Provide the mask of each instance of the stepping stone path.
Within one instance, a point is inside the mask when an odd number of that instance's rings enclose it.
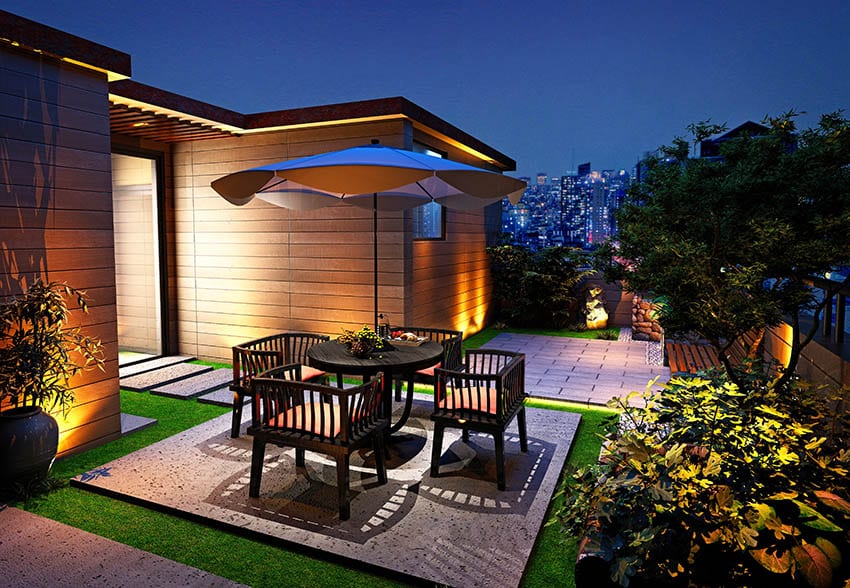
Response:
[[[210,404],[227,407],[233,407],[233,392],[230,390],[228,385],[201,396],[197,398],[198,402]],[[247,396],[243,396],[243,405],[250,402],[250,398]],[[228,382],[232,381],[232,371],[231,374],[231,378]]]
[[[125,389],[133,391],[147,391],[200,374],[212,371],[213,367],[186,363],[179,363],[174,365],[161,368],[153,371],[149,371],[120,379],[120,386]]]
[[[231,383],[233,375],[232,370],[224,368],[214,369],[214,370],[199,374],[192,377],[160,386],[155,387],[150,390],[151,394],[166,396],[176,398],[192,398],[213,390],[227,386]],[[232,392],[225,388],[228,394],[232,397]]]
[[[169,366],[187,362],[196,359],[190,356],[169,356],[167,357],[160,357],[125,366],[119,367],[119,377],[123,379],[134,375],[152,371]]]

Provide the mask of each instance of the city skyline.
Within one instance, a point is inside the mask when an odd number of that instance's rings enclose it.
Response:
[[[415,6],[384,1],[277,4],[260,1],[185,3],[150,0],[142,10],[131,4],[109,5],[91,0],[34,3],[28,0],[7,0],[2,9],[131,54],[134,80],[240,112],[259,112],[402,95],[516,160],[518,176],[533,176],[540,171],[560,176],[589,160],[594,169],[631,169],[642,154],[685,134],[687,124],[707,119],[732,126],[795,109],[808,113],[798,120],[803,128],[815,124],[819,115],[847,107],[850,97],[850,50],[850,5],[834,0],[821,1],[815,10],[798,2],[751,0],[712,3],[630,2],[619,0],[605,3],[552,1],[526,3],[437,1]]]

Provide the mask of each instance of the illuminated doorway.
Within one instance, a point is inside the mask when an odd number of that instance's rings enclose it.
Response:
[[[112,153],[113,210],[118,334],[119,351],[156,355],[164,353],[161,270],[161,245],[158,160],[154,158]]]

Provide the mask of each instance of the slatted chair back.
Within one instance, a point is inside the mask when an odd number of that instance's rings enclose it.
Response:
[[[511,418],[523,403],[526,396],[524,383],[525,375],[524,354],[497,350],[468,350],[460,370],[435,369],[436,381],[434,399],[434,410],[436,414],[454,415],[461,420],[467,420],[472,418],[490,420],[499,423]]]
[[[431,419],[434,423],[434,439],[432,448],[431,473],[433,477],[439,476],[439,463],[442,452],[442,443],[444,428],[462,428],[464,441],[468,441],[470,430],[492,434],[495,442],[497,481],[499,490],[505,490],[504,449],[504,433],[513,419],[517,418],[521,451],[527,452],[526,422],[524,401],[527,395],[525,391],[525,354],[499,350],[476,349],[467,351],[461,369],[453,370],[439,368],[435,370],[435,387]]]
[[[239,436],[244,398],[249,394],[251,381],[254,376],[273,367],[298,363],[302,366],[300,379],[320,379],[325,377],[325,373],[307,366],[307,351],[311,346],[330,339],[325,335],[292,332],[294,333],[279,333],[243,343],[232,348],[233,378],[230,388],[234,393],[233,414],[231,432],[231,437],[235,438]]]
[[[336,460],[339,514],[342,521],[350,517],[349,459],[352,452],[371,444],[374,452],[378,481],[381,485],[387,482],[384,443],[384,431],[389,425],[389,419],[382,414],[383,375],[379,373],[370,381],[359,386],[343,389],[312,382],[294,381],[284,369],[279,366],[252,379],[251,392],[261,410],[258,422],[247,430],[254,437],[249,496],[258,498],[260,488],[266,443],[296,448],[296,466],[305,466],[305,450],[315,451],[333,456]]]
[[[283,434],[290,433],[312,438],[322,443],[347,444],[369,434],[382,423],[388,422],[381,415],[381,378],[377,377],[360,386],[342,389],[312,382],[293,381],[284,368],[275,368],[252,380],[252,396],[257,399],[261,412],[258,422],[265,432],[271,434]]]
[[[410,327],[400,326],[398,327],[391,327],[391,331],[395,331],[410,332],[419,337],[425,337],[435,342],[441,343],[444,349],[443,358],[440,367],[447,369],[458,369],[462,363],[462,351],[463,331],[426,327]]]

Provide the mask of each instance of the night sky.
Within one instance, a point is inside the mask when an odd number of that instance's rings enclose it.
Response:
[[[3,0],[2,9],[131,54],[134,80],[244,113],[284,109],[402,95],[516,160],[519,175],[560,175],[588,160],[594,169],[631,168],[641,154],[684,134],[687,124],[707,119],[733,126],[793,109],[806,112],[798,124],[812,126],[820,114],[850,107],[850,4],[844,0],[783,1],[747,0],[709,2],[628,0],[562,1],[334,1],[297,2],[149,0],[141,2]]]

